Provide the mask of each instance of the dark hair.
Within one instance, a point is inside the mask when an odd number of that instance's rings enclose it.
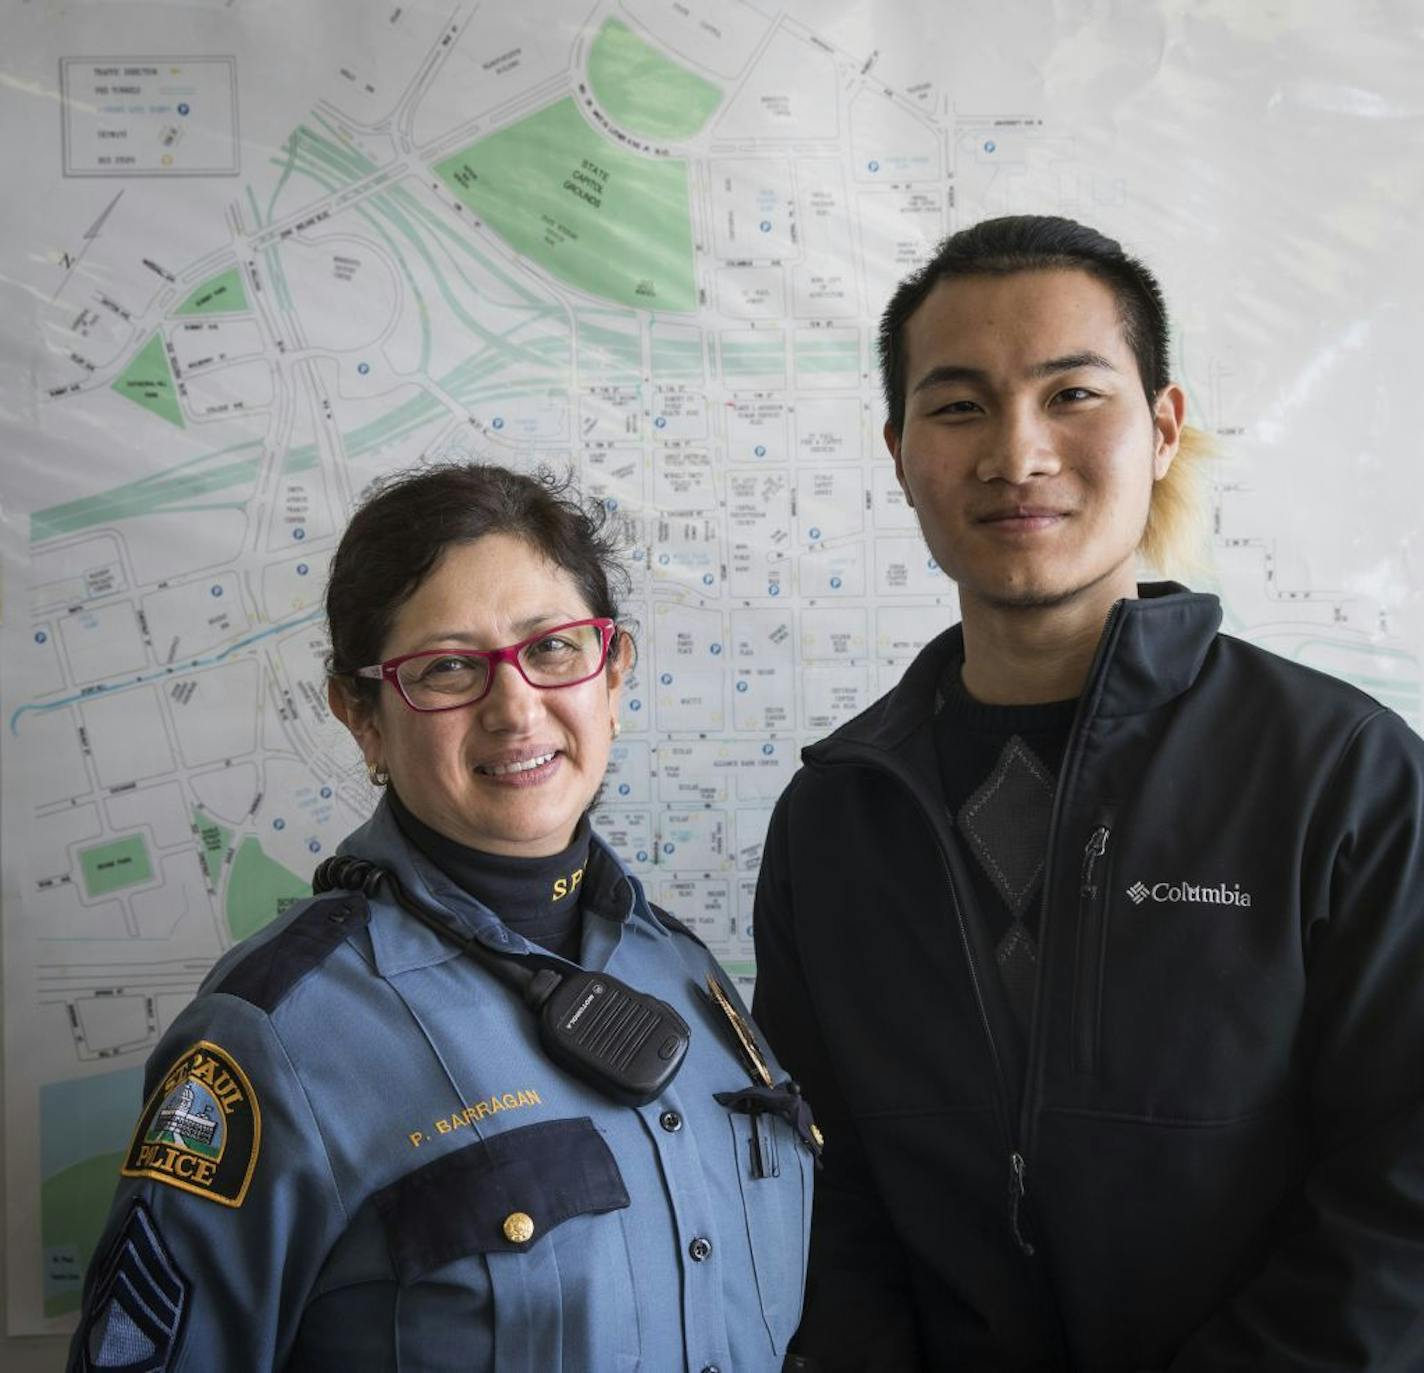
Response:
[[[1105,284],[1115,296],[1126,341],[1134,356],[1149,405],[1171,380],[1168,364],[1169,330],[1166,307],[1159,284],[1148,268],[1123,250],[1120,244],[1091,228],[1063,217],[1026,215],[1002,217],[981,222],[945,238],[930,261],[898,285],[882,316],[879,333],[881,379],[890,423],[896,433],[903,431],[906,382],[903,327],[939,282],[962,277],[1010,275],[1030,271],[1065,269],[1081,270]]]
[[[413,594],[448,549],[496,533],[519,537],[575,580],[592,616],[618,619],[617,595],[629,584],[603,504],[580,499],[569,476],[561,478],[543,466],[529,475],[492,465],[453,463],[419,468],[373,484],[352,516],[331,563],[325,601],[331,648],[325,664],[329,676],[344,678],[347,688],[373,700],[381,683],[346,675],[378,661],[400,606]]]

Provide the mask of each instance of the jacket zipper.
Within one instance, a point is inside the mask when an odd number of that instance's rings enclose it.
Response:
[[[1112,831],[1113,812],[1104,810],[1085,847],[1081,871],[1076,959],[1076,975],[1073,1003],[1073,1062],[1076,1073],[1096,1074],[1099,1036],[1101,976],[1104,951],[1107,872],[1106,854]]]
[[[869,745],[841,743],[842,758],[816,760],[814,766],[834,766],[837,762],[874,767],[901,782],[924,813],[931,827],[953,906],[981,1022],[988,1043],[999,1094],[997,1115],[1008,1152],[1010,1171],[1008,1219],[1014,1241],[1027,1258],[1037,1255],[1023,1211],[1027,1198],[1027,1159],[1032,1143],[1033,1102],[1037,1099],[1040,1064],[1042,969],[1037,980],[1033,1018],[1017,1141],[1007,1119],[1006,1104],[1010,1099],[973,952],[945,846],[933,808],[923,801],[914,782],[888,761],[885,754]],[[1121,615],[1122,602],[1115,602],[1108,614],[1096,655],[1073,721],[1053,805],[1047,853],[1049,861],[1057,845],[1063,780],[1069,775],[1069,760],[1075,761],[1087,702],[1095,696],[1114,643],[1114,630]],[[1044,948],[1052,863],[1047,860],[1039,932],[1039,948]]]
[[[1026,1164],[1020,1152],[1012,1151],[1010,1157],[1010,1223],[1014,1239],[1025,1256],[1034,1257],[1037,1249],[1027,1235],[1023,1225],[1020,1210],[1026,1194]]]
[[[1075,712],[1052,804],[1038,934],[1040,952],[1048,947],[1054,855],[1060,845],[1063,797],[1076,774],[1084,723],[1094,709],[1115,646],[1116,630],[1125,602],[1117,600],[1109,610],[1095,656]],[[1015,1197],[1020,1204],[1027,1196],[1027,1159],[1032,1155],[1035,1131],[1036,1104],[1040,1096],[1046,1032],[1043,1009],[1045,970],[1041,959],[1036,982],[1024,1085],[1021,1095],[1017,1145],[1011,1157]],[[1020,1234],[1018,1209],[1010,1211],[1017,1241],[1023,1249],[1027,1242]]]

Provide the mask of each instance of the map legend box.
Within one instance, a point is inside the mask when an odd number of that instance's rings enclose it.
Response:
[[[236,63],[233,57],[67,57],[59,60],[63,121],[63,167],[65,176],[216,176],[239,174],[238,115]]]

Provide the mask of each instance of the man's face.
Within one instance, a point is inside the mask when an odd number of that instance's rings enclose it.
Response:
[[[907,402],[902,433],[885,430],[899,480],[919,519],[926,540],[939,565],[958,585],[962,609],[1052,606],[1084,597],[1107,604],[1135,592],[1135,553],[1144,530],[1153,483],[1165,474],[1176,452],[1185,400],[1179,387],[1170,386],[1149,406],[1110,288],[1080,270],[1054,270],[952,280],[939,283],[904,327]]]

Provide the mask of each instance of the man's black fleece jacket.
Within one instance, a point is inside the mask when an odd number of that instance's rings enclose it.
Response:
[[[1352,687],[1220,633],[1217,600],[1164,584],[1113,607],[1070,736],[1055,799],[1041,916],[1039,976],[1027,1056],[1016,1048],[1010,1011],[975,912],[965,859],[942,800],[931,733],[936,683],[963,643],[956,627],[929,643],[894,691],[806,753],[771,822],[756,903],[757,1019],[810,1100],[828,1139],[816,1197],[807,1305],[796,1347],[823,1369],[1070,1370],[1099,1373],[1424,1369],[1424,745],[1397,716]]]

